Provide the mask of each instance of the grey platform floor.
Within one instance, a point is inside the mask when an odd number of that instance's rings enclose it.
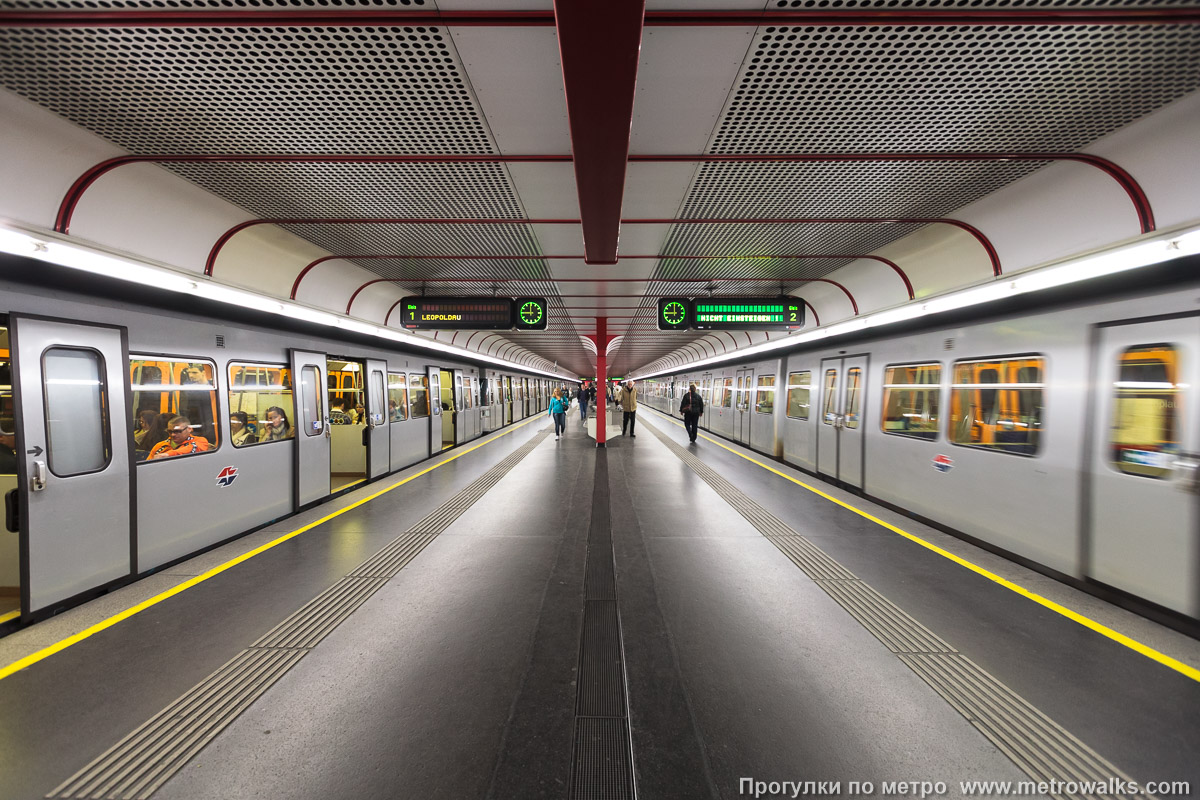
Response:
[[[566,798],[569,786],[588,528],[594,492],[608,493],[639,798],[731,798],[740,796],[740,780],[843,782],[902,780],[945,781],[958,797],[958,780],[1023,780],[1024,773],[840,607],[663,444],[645,424],[672,433],[672,423],[640,410],[637,439],[617,436],[600,452],[576,415],[562,441],[549,437],[274,685],[156,793],[154,798]],[[0,717],[8,734],[0,755],[0,798],[39,798],[547,426],[536,421],[0,682]],[[1200,788],[1200,686],[912,544],[877,529],[714,445],[695,450],[707,463],[783,520],[809,520],[805,535],[1138,780],[1185,779]],[[275,537],[382,488],[377,483],[253,537]],[[161,579],[196,574],[229,554],[213,552]],[[597,458],[607,460],[609,485],[593,482]],[[112,611],[83,608],[75,616],[89,620]],[[1189,657],[1200,650],[1162,634]],[[67,629],[45,629],[27,648]]]

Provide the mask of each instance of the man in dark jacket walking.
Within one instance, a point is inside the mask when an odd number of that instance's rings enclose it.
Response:
[[[693,382],[682,398],[679,410],[683,417],[685,428],[692,443],[696,442],[698,430],[698,421],[704,409],[704,402]]]

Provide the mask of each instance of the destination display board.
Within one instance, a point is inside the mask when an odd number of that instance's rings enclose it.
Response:
[[[521,330],[545,330],[547,321],[547,301],[543,298],[477,297],[431,297],[409,296],[401,300],[401,323],[404,328],[420,330],[506,330],[514,328]]]
[[[691,328],[701,330],[787,330],[801,327],[804,322],[804,306],[801,298],[789,297],[761,298],[740,298],[722,297],[697,299],[692,302]]]
[[[402,313],[401,318],[403,327],[412,329],[435,330],[496,330],[511,329],[513,325],[512,299],[508,297],[414,297],[404,297],[401,302]]]

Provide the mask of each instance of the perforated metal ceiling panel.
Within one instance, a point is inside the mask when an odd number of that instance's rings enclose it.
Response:
[[[762,27],[757,31],[706,153],[757,153],[1074,152],[1200,86],[1200,25],[1132,25],[931,26]],[[1041,167],[1048,162],[882,162],[765,163],[709,163],[698,167],[677,215],[684,218],[943,217]],[[916,230],[913,225],[755,225],[675,225],[661,252],[694,255],[868,254]],[[725,276],[823,277],[848,262],[748,262],[720,266]],[[1187,6],[1182,0],[1129,3],[1116,0],[996,0],[987,8],[1163,8]],[[767,9],[893,9],[891,0],[780,0],[766,4]],[[655,277],[713,275],[716,262],[662,262]],[[976,9],[975,0],[911,0],[904,8]],[[659,332],[647,327],[626,338],[622,348],[638,347],[646,337],[661,341]]]
[[[633,123],[634,152],[723,154],[968,152],[993,153],[1073,152],[1200,87],[1200,25],[1022,25],[647,27]],[[0,84],[134,153],[323,154],[498,154],[496,122],[505,154],[546,152],[547,143],[566,142],[561,71],[553,29],[467,27],[307,27],[246,24],[232,27],[0,28]],[[552,299],[553,331],[508,338],[584,375],[593,361],[577,336],[593,330],[595,309],[610,309],[610,331],[629,333],[613,354],[612,369],[629,373],[700,337],[657,332],[651,298],[664,293],[699,294],[704,285],[552,282],[565,278],[819,278],[920,228],[914,223],[729,224],[623,225],[621,254],[664,254],[664,259],[594,267],[564,261],[356,259],[357,266],[396,282],[396,292],[421,290],[419,278],[439,279],[431,291],[465,294],[544,294]],[[1050,162],[878,161],[807,163],[633,164],[627,172],[625,217],[658,219],[945,218]],[[577,219],[571,164],[333,164],[277,163],[176,163],[165,167],[261,218]],[[581,254],[579,224],[312,224],[284,227],[336,256]],[[551,9],[552,0],[514,0],[510,3],[403,0],[0,0],[0,11],[230,11]],[[1195,0],[647,0],[648,9],[957,11],[1192,8]],[[714,294],[762,293],[764,284],[717,282]],[[806,259],[687,259],[670,257],[773,255]],[[520,279],[493,291],[481,278]]]

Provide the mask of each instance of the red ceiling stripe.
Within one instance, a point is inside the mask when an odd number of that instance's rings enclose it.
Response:
[[[1108,159],[1088,153],[1036,152],[1013,153],[951,152],[901,152],[774,154],[628,155],[628,161],[641,163],[708,162],[826,162],[927,161],[1074,161],[1102,170],[1119,184],[1133,203],[1143,234],[1156,230],[1149,198],[1134,177],[1126,170]],[[571,162],[571,155],[425,154],[398,155],[294,154],[186,154],[182,155],[132,155],[113,158],[96,164],[79,177],[64,196],[57,213],[54,231],[68,234],[74,212],[84,193],[104,174],[123,165],[135,163],[465,163]]]
[[[998,254],[988,238],[974,226],[957,219],[945,217],[863,217],[855,218],[816,217],[812,218],[663,218],[620,219],[619,224],[768,224],[773,225],[798,224],[948,224],[966,231],[978,241],[988,256],[994,275],[1003,274]],[[243,222],[229,229],[215,243],[206,260],[205,275],[212,276],[216,259],[224,245],[238,232],[257,225],[320,224],[333,225],[372,224],[454,225],[491,224],[511,225],[516,224],[533,225],[537,224],[578,225],[581,220],[563,219],[519,219],[497,218],[464,219],[402,218],[262,218]]]
[[[245,8],[210,10],[58,11],[19,11],[0,14],[0,27],[241,27],[336,26],[357,27],[438,26],[459,27],[547,27],[555,25],[555,15],[546,10],[442,11],[411,11],[391,9],[288,9],[283,11]],[[1200,8],[965,9],[823,9],[736,11],[702,10],[646,11],[644,25],[676,27],[838,26],[901,26],[924,25],[953,26],[1000,25],[1148,25],[1193,24],[1200,22]]]
[[[632,122],[644,13],[644,0],[555,0],[554,7],[586,258],[587,263],[611,264],[616,262],[624,184]]]

